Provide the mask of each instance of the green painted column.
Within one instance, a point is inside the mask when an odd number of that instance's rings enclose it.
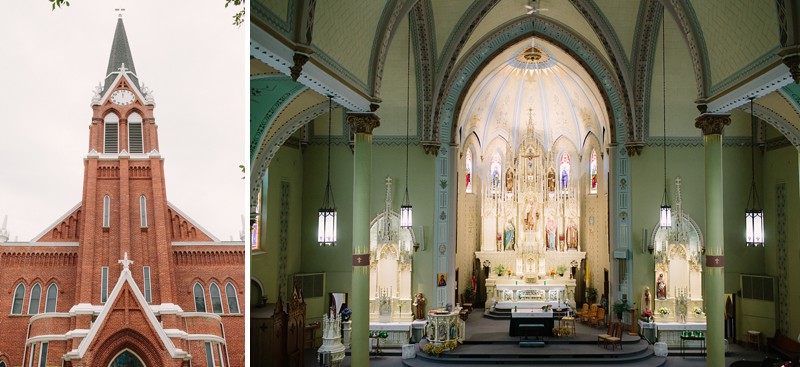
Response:
[[[371,154],[372,130],[379,125],[379,119],[377,115],[369,113],[354,113],[347,116],[347,121],[354,134],[355,144],[354,148],[353,199],[353,212],[352,223],[353,227],[352,260],[352,289],[347,301],[352,310],[351,355],[351,367],[369,367],[369,269],[370,259],[369,250],[370,198]],[[338,218],[342,223],[344,218]]]
[[[707,325],[706,340],[708,353],[707,358],[707,366],[721,367],[725,366],[724,343],[724,314],[725,310],[724,295],[724,234],[723,211],[723,176],[722,153],[722,133],[724,126],[731,124],[729,115],[704,114],[696,119],[695,126],[703,131],[704,139],[705,169],[705,218],[706,222],[705,263],[705,269],[703,273],[704,291],[704,299],[707,315]]]

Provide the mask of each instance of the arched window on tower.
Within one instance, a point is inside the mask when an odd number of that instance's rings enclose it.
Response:
[[[119,118],[115,113],[110,113],[104,117],[104,140],[103,153],[110,154],[118,154],[119,144],[119,133],[118,129],[119,125]]]
[[[195,283],[193,291],[194,295],[195,307],[196,312],[206,312],[206,307],[204,295],[204,290],[200,283]]]
[[[223,310],[221,297],[220,290],[216,283],[212,283],[210,286],[210,293],[212,304],[212,313],[223,313]]]
[[[226,294],[229,311],[230,314],[236,314],[240,313],[236,291],[235,287],[232,283],[228,282],[226,285]]]
[[[560,161],[559,170],[559,174],[560,186],[562,191],[566,191],[568,188],[570,177],[570,158],[568,153],[564,152],[561,157]]]
[[[46,296],[45,313],[52,312],[56,312],[57,299],[58,289],[57,285],[54,283],[48,287]]]
[[[28,314],[39,314],[39,309],[41,294],[41,286],[37,283],[32,287],[30,297],[29,303]]]
[[[140,224],[141,228],[147,228],[147,213],[146,202],[146,198],[143,194],[140,197]]]
[[[110,197],[109,195],[105,195],[103,199],[103,214],[102,220],[103,222],[101,227],[106,228],[110,227]]]
[[[259,229],[260,217],[261,199],[262,191],[258,189],[257,200],[257,204],[255,208],[255,214],[251,216],[250,230],[250,234],[251,250],[261,250],[259,237],[260,239]]]
[[[25,290],[25,286],[23,284],[19,284],[16,288],[14,293],[12,309],[12,314],[22,314]]]
[[[466,154],[465,163],[466,167],[465,170],[465,193],[472,193],[472,156],[471,151],[468,147]]]
[[[128,117],[128,141],[129,153],[144,153],[143,141],[142,118],[138,113],[134,112]]]
[[[490,167],[491,183],[491,187],[493,192],[499,192],[501,185],[501,167],[500,158],[499,154],[494,154]]]
[[[591,155],[590,162],[590,194],[597,194],[597,157],[596,152],[593,148]]]

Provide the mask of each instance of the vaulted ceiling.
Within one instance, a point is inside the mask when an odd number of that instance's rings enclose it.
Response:
[[[758,96],[758,116],[777,127],[794,144],[800,147],[799,93],[783,60],[799,51],[798,5],[790,1],[706,0],[540,0],[533,4],[541,10],[530,15],[524,13],[528,0],[485,0],[463,1],[437,0],[255,0],[252,4],[251,51],[255,73],[268,68],[280,76],[253,75],[254,82],[272,96],[254,96],[251,117],[251,165],[268,164],[271,150],[294,131],[287,124],[301,114],[325,113],[325,95],[332,95],[336,103],[351,111],[368,111],[376,108],[382,122],[375,135],[399,135],[405,131],[407,72],[411,72],[411,109],[416,112],[412,130],[426,150],[435,154],[439,146],[453,141],[462,100],[481,70],[497,55],[521,40],[535,34],[572,56],[583,66],[602,93],[612,131],[611,139],[633,147],[629,152],[634,153],[650,140],[649,120],[661,125],[665,102],[670,135],[700,137],[693,124],[699,108],[722,114],[746,105],[748,96]],[[295,102],[283,102],[283,112],[267,113],[286,94]],[[294,65],[303,92],[299,92],[288,77]],[[662,21],[666,9],[664,56],[662,63]],[[409,52],[413,59],[410,70],[405,63]],[[412,44],[410,52],[406,44],[410,35]]]

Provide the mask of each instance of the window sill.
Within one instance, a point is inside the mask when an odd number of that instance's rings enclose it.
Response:
[[[102,227],[103,232],[109,232],[110,228],[111,227]]]

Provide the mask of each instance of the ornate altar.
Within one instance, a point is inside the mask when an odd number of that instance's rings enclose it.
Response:
[[[371,221],[370,230],[370,323],[406,322],[410,324],[413,319],[413,311],[411,287],[411,278],[414,236],[412,228],[400,228],[399,214],[392,210],[392,178],[386,177],[386,190],[385,209]]]

